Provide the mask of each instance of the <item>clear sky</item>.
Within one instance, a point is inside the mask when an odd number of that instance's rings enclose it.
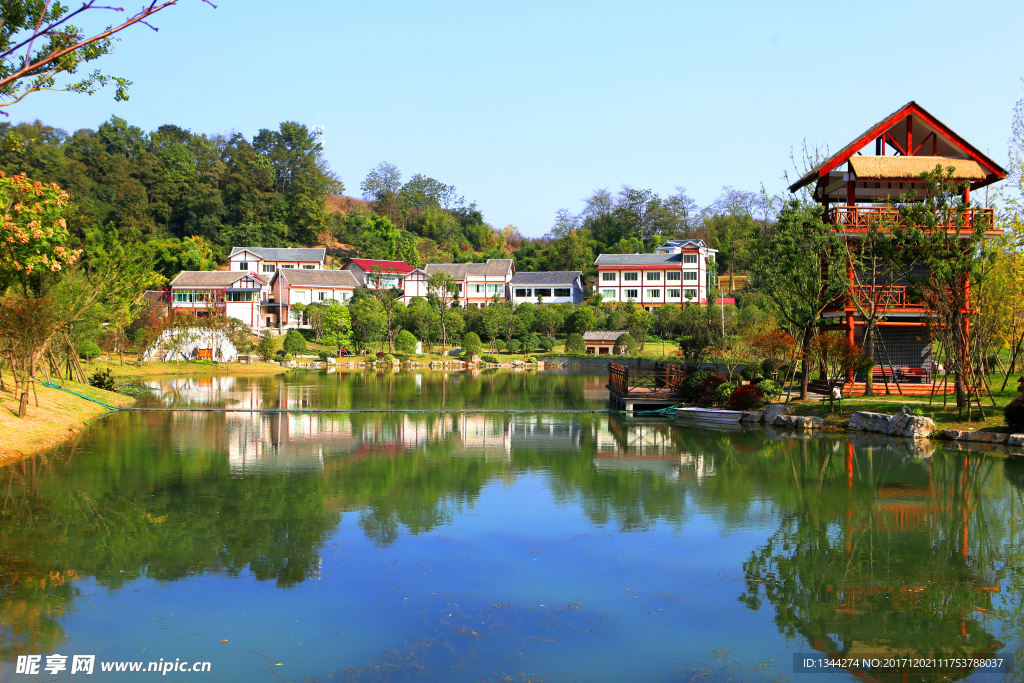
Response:
[[[547,232],[559,207],[577,212],[593,189],[628,184],[667,195],[682,185],[701,206],[712,202],[723,186],[779,193],[791,150],[803,140],[835,150],[887,114],[913,99],[1004,166],[1014,103],[1024,97],[1024,52],[1020,40],[1024,2],[755,2],[422,2],[381,0],[361,3],[218,0],[217,10],[197,0],[183,0],[153,18],[158,34],[139,26],[124,32],[115,53],[101,62],[105,72],[133,79],[129,102],[115,103],[110,88],[91,97],[42,92],[9,109],[12,121],[38,119],[65,129],[93,128],[114,114],[149,131],[168,122],[205,134],[236,130],[248,136],[287,120],[326,126],[326,157],[353,196],[370,168],[384,160],[397,165],[406,179],[419,172],[452,185],[478,205],[491,225],[515,224],[529,237]],[[96,12],[93,27],[115,22],[113,15]]]

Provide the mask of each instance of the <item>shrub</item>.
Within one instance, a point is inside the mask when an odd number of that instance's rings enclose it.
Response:
[[[1014,432],[1024,432],[1024,396],[1013,399],[1004,410],[1004,416],[1007,426],[1011,428]]]
[[[539,345],[543,352],[548,353],[554,348],[556,342],[554,338],[550,337],[541,337],[539,340]]]
[[[582,334],[578,333],[574,333],[569,335],[566,341],[565,348],[565,353],[585,354],[586,350],[586,346]]]
[[[256,346],[256,352],[262,361],[267,362],[273,359],[275,352],[275,341],[269,332],[263,334]]]
[[[699,370],[688,375],[683,384],[681,392],[684,399],[692,399],[694,396],[694,392],[698,384],[705,379],[709,377],[715,376],[715,372],[708,370]]]
[[[614,347],[614,353],[619,354],[631,354],[635,352],[638,346],[636,339],[627,333],[624,333],[617,338]]]
[[[481,356],[481,360],[486,363],[494,363],[496,364],[500,362],[498,358],[493,355],[488,354]]]
[[[531,363],[535,363],[537,362],[537,358],[535,356],[531,356],[527,358],[527,362]]]
[[[330,355],[328,352],[324,351],[319,351],[318,354],[319,360],[325,363]]]
[[[729,375],[728,380],[729,382],[738,386],[745,379],[742,375],[737,373],[732,373],[734,374]]]
[[[539,339],[534,333],[521,338],[522,346],[522,353],[532,353],[539,345]]]
[[[781,396],[783,391],[781,385],[778,381],[769,379],[763,379],[756,385],[762,392],[767,401],[772,401]]]
[[[386,354],[383,359],[384,363],[392,364],[394,361],[394,356],[391,354]]]
[[[108,391],[115,392],[117,391],[114,378],[111,376],[111,372],[109,369],[104,372],[97,370],[94,374],[89,377],[89,384],[94,387]]]
[[[284,353],[282,360],[287,362],[288,361],[292,361],[294,356],[290,353]]]
[[[713,405],[715,400],[715,393],[718,387],[725,382],[724,378],[719,375],[711,375],[703,379],[695,386],[692,397],[699,407],[709,407]]]
[[[289,330],[283,341],[283,349],[286,354],[296,355],[305,352],[307,348],[306,340],[298,330]]]
[[[762,372],[761,369],[755,366],[746,366],[740,373],[744,380],[752,382],[765,376]]]
[[[463,353],[467,358],[478,355],[480,353],[482,346],[481,340],[477,334],[473,332],[468,332],[462,336],[461,346]]]
[[[732,392],[727,404],[729,409],[734,410],[752,410],[761,407],[764,403],[764,393],[759,385],[748,384],[739,386]]]
[[[100,347],[94,342],[90,340],[87,340],[80,345],[79,350],[80,357],[88,361],[100,355],[101,351]]]
[[[500,353],[506,349],[506,342],[500,339],[494,340],[494,347],[496,351]]]
[[[506,352],[511,354],[515,354],[519,353],[521,345],[519,341],[515,339],[511,339],[506,345]]]
[[[415,352],[417,341],[416,337],[408,330],[402,330],[397,336],[395,342],[395,347],[397,352],[402,355],[413,355]]]
[[[729,404],[732,395],[734,391],[739,385],[731,382],[724,382],[715,389],[713,400],[714,405],[718,407],[723,407]]]

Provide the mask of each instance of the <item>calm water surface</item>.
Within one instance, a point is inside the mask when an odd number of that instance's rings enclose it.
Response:
[[[699,429],[664,419],[594,414],[149,412],[112,414],[76,443],[0,470],[4,498],[0,548],[0,681],[31,680],[14,672],[18,654],[95,654],[98,661],[207,660],[209,674],[100,673],[77,680],[256,681],[797,680],[879,678],[865,673],[793,674],[793,653],[830,653],[852,657],[896,652],[966,656],[1022,651],[1021,495],[1024,473],[1010,462],[880,439],[832,436],[808,439],[772,432]],[[586,410],[606,407],[604,377],[486,370],[477,374],[292,373],[287,376],[161,379],[141,405],[186,408],[316,408],[412,410]],[[1003,676],[966,670],[953,677],[992,681]],[[942,680],[910,671],[906,680]],[[67,671],[37,679],[70,679]]]

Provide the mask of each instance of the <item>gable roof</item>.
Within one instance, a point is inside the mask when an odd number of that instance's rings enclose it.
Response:
[[[517,272],[510,280],[510,285],[531,285],[554,284],[564,284],[571,285],[582,275],[582,271],[541,271],[537,272]]]
[[[857,178],[886,179],[900,179],[914,177],[919,177],[921,173],[934,171],[936,165],[941,165],[944,169],[954,167],[952,180],[983,180],[988,176],[977,161],[969,159],[929,156],[854,156],[848,160]]]
[[[976,160],[987,176],[984,180],[972,183],[973,188],[981,187],[1006,178],[1006,171],[915,102],[911,101],[871,127],[837,152],[826,159],[792,185],[789,190],[794,192],[824,176],[849,160],[874,139],[883,136],[906,157],[934,155]],[[914,150],[902,150],[909,132],[913,132],[912,144],[918,145]],[[928,155],[917,155],[924,150]]]
[[[507,276],[513,268],[513,259],[489,259],[484,263],[434,264],[427,264],[423,267],[426,273],[446,272],[456,281],[465,280],[468,275],[481,276]]]
[[[228,287],[238,281],[248,277],[252,278],[262,284],[264,280],[251,271],[183,271],[170,282],[171,287],[195,286],[206,287]]]
[[[266,261],[282,261],[323,262],[325,258],[326,248],[273,248],[251,247],[233,247],[229,258],[243,252],[248,252]]]
[[[286,268],[275,271],[274,279],[281,278],[290,285],[297,286],[346,287],[355,289],[360,286],[351,271],[341,270],[299,269]]]
[[[409,265],[403,261],[368,259],[351,259],[345,267],[351,264],[357,265],[369,274],[375,267],[380,269],[382,273],[389,274],[407,274],[415,270]]]
[[[620,336],[627,333],[626,329],[617,331],[591,331],[583,333],[583,338],[585,342],[587,341],[596,342],[594,341],[613,342],[617,341]]]
[[[604,266],[646,266],[655,265],[676,266],[682,264],[682,253],[660,253],[658,254],[600,254],[595,260],[595,265],[599,267]]]

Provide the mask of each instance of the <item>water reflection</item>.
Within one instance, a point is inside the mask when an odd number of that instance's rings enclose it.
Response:
[[[689,595],[709,596],[707,577],[678,569],[687,558],[734,563],[715,570],[743,580],[719,591],[719,612],[741,600],[741,615],[769,612],[775,629],[756,619],[705,627],[717,638],[764,645],[770,653],[784,646],[852,657],[895,652],[973,656],[1020,645],[1024,624],[1024,558],[1019,549],[1022,470],[1014,463],[935,452],[931,444],[869,436],[837,437],[696,428],[661,419],[614,415],[423,413],[156,412],[112,415],[75,445],[0,469],[6,491],[0,528],[0,657],[53,650],[77,633],[65,633],[68,618],[97,587],[113,593],[152,581],[168,587],[201,578],[250,593],[253,579],[297,595],[310,586],[324,586],[360,555],[336,549],[346,527],[380,556],[360,569],[372,573],[369,603],[384,605],[399,588],[404,596],[439,592],[415,583],[435,561],[473,598],[479,620],[514,631],[526,616],[497,620],[492,609],[512,586],[570,585],[574,602],[600,578],[614,590],[614,597],[587,596],[588,609],[571,615],[591,635],[628,609],[660,628],[696,620]],[[326,376],[159,381],[152,405],[247,408],[346,406],[428,406],[444,388],[447,404],[529,406],[554,401],[590,405],[595,379],[506,373],[463,378],[362,373],[339,385]],[[576,518],[599,545],[581,554],[538,562],[537,538],[575,548],[581,534],[563,540],[558,534]],[[623,607],[616,601],[645,578],[654,596]],[[439,615],[417,604],[417,620],[459,615],[443,601]],[[676,552],[665,559],[630,554],[634,545],[651,554],[657,538],[667,539],[657,552]],[[469,539],[496,547],[485,569]],[[461,527],[461,546],[427,544]],[[519,652],[525,635],[515,631],[497,649]],[[415,567],[400,581],[382,577],[402,565]],[[543,606],[519,604],[508,615],[526,615]],[[652,631],[637,634],[638,641],[663,644]],[[702,654],[685,645],[686,662],[700,662]],[[462,662],[477,645],[452,653]],[[520,396],[526,385],[548,393]]]

